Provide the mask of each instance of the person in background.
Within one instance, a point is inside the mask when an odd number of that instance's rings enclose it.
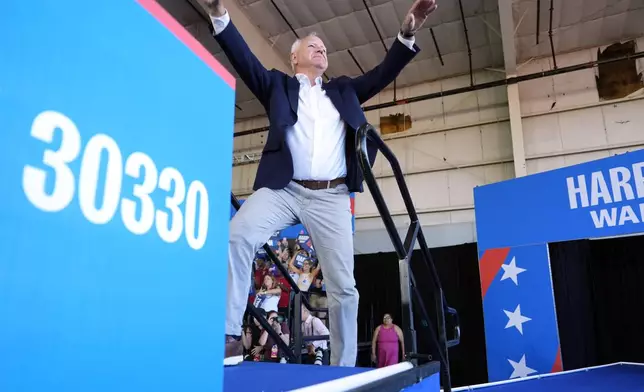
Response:
[[[264,330],[259,340],[265,339],[264,350],[264,361],[278,362],[282,359],[286,357],[285,353],[281,350],[277,344],[269,334]],[[267,320],[273,329],[287,346],[290,344],[290,333],[288,324],[281,319],[277,312],[272,311],[267,313]]]
[[[255,262],[256,268],[254,276],[255,282],[255,287],[258,288],[263,284],[264,278],[268,273],[271,265],[271,261],[262,257],[256,257]]]
[[[317,276],[320,271],[320,267],[319,263],[312,271],[312,261],[305,250],[300,249],[289,262],[289,270],[292,272],[297,273],[298,277],[296,282],[301,291],[308,292],[310,286]],[[302,265],[301,269],[296,266],[296,259],[300,260]]]
[[[266,341],[266,339],[262,338],[264,330],[259,321],[249,316],[249,323],[244,327],[241,339],[243,350],[244,359],[248,361],[259,361],[262,359],[262,355]],[[266,312],[262,309],[256,309],[262,317],[266,318]]]
[[[276,269],[274,276],[277,283],[281,290],[280,298],[278,304],[278,311],[282,313],[287,313],[288,311],[290,300],[290,294],[292,289],[288,281],[282,274],[279,269]]]
[[[264,280],[265,275],[269,273],[271,263],[270,260],[265,259],[264,256],[257,255],[253,264],[252,287],[249,293],[248,303],[252,304],[255,302],[255,298],[256,292],[261,286]]]
[[[320,271],[312,284],[309,289],[310,296],[309,299],[309,303],[312,308],[327,308],[327,298],[324,283],[323,277],[323,273]],[[314,315],[322,320],[328,328],[327,312],[317,311]]]
[[[280,287],[273,276],[269,274],[265,275],[263,284],[257,292],[253,305],[257,308],[264,309],[266,312],[278,310],[278,305],[282,291]]]
[[[253,263],[252,275],[251,276],[249,288],[249,303],[253,303],[256,287],[255,277],[256,271],[257,266],[256,263]]]
[[[289,274],[294,281],[297,282],[298,277],[296,273],[292,273],[289,269],[289,260],[290,262],[292,252],[291,252],[290,248],[286,248],[283,250],[279,250],[278,248],[276,255],[278,259],[284,268],[288,271],[289,271]]]
[[[283,252],[288,249],[289,249],[288,239],[285,237],[277,244],[279,244],[279,248],[281,252]]]
[[[320,319],[312,315],[303,303],[301,307],[302,327],[302,336],[329,336],[329,330]],[[329,360],[329,355],[327,343],[327,340],[317,340],[315,341],[306,342],[308,354],[307,358],[303,358],[303,363],[311,363],[317,365],[328,364]]]
[[[380,368],[396,364],[399,362],[399,344],[400,346],[400,352],[404,352],[404,337],[402,331],[397,325],[393,324],[393,320],[391,314],[385,314],[383,318],[383,323],[375,329],[372,340],[372,362],[377,363],[377,367]]]

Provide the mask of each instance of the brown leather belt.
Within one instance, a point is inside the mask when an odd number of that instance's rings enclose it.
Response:
[[[339,185],[346,183],[346,178],[342,177],[343,178],[337,178],[333,180],[325,181],[303,180],[292,180],[306,188],[313,190],[333,189]]]

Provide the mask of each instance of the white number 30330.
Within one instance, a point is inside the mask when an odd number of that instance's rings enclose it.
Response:
[[[121,151],[114,139],[104,134],[98,134],[89,139],[82,153],[79,177],[77,186],[75,175],[70,166],[81,154],[81,136],[74,122],[64,115],[54,111],[46,111],[39,114],[32,123],[31,136],[45,143],[51,143],[56,130],[60,129],[62,136],[58,150],[46,149],[41,162],[51,170],[47,170],[29,164],[24,167],[22,184],[26,197],[35,207],[47,212],[59,212],[71,203],[77,190],[80,209],[87,220],[94,224],[106,224],[112,220],[120,206],[120,214],[124,225],[131,232],[138,235],[147,234],[154,224],[160,238],[167,243],[174,243],[180,239],[185,230],[185,238],[190,247],[197,250],[204,246],[207,236],[209,207],[207,190],[202,182],[193,180],[187,188],[182,174],[176,168],[166,167],[159,173],[154,161],[144,152],[135,152],[128,156],[124,164]],[[96,199],[102,154],[107,156],[103,201],[100,206],[96,206]],[[169,193],[165,200],[165,210],[156,209],[151,195],[157,188]],[[123,174],[138,180],[131,193],[131,198],[122,197]],[[47,177],[53,171],[53,191],[47,192],[46,187]],[[197,217],[197,203],[199,199],[199,209]]]

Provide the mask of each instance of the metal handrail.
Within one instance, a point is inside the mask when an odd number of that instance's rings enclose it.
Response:
[[[269,258],[280,271],[288,283],[294,293],[294,301],[290,301],[289,305],[293,305],[293,326],[291,335],[293,347],[301,347],[303,340],[301,328],[301,305],[303,304],[310,312],[319,311],[328,312],[328,308],[313,308],[306,297],[274,253],[268,244],[264,244],[263,249]],[[252,316],[258,321],[278,345],[286,353],[290,360],[301,365],[301,350],[292,350],[288,347],[282,347],[279,342],[284,343],[279,336],[268,324],[262,317],[258,318],[259,314],[252,304],[248,304],[247,309]],[[235,210],[239,212],[241,205],[235,195],[231,191],[231,203]]]
[[[391,150],[380,137],[373,126],[366,123],[356,130],[355,141],[357,158],[365,180],[391,240],[399,260],[402,310],[403,315],[402,322],[405,339],[405,350],[407,358],[419,358],[426,357],[417,353],[416,332],[414,328],[412,288],[424,317],[428,318],[426,310],[410,267],[411,256],[416,242],[418,242],[425,264],[429,269],[433,278],[438,320],[438,337],[433,330],[431,335],[437,347],[440,359],[443,376],[443,387],[446,392],[451,392],[451,378],[449,369],[448,348],[460,343],[460,329],[458,325],[458,314],[455,309],[448,307],[444,295],[436,269],[425,238],[399,162]],[[368,152],[368,143],[382,153],[389,163],[391,167],[410,219],[410,224],[404,244],[399,234],[374,176]],[[448,341],[446,336],[445,319],[445,313],[449,314],[457,324],[454,328],[455,339]]]

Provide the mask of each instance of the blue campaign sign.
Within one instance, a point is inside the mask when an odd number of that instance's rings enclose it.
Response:
[[[561,371],[563,367],[556,320],[548,251],[549,242],[630,234],[644,231],[644,149],[633,152],[480,187],[474,190],[475,208],[489,375],[490,381]]]
[[[479,246],[483,249],[586,238],[593,238],[620,235],[644,231],[644,149],[624,154],[547,172],[479,187],[474,190],[475,208]]]
[[[1,59],[0,64],[0,181],[4,189],[0,196],[0,317],[0,391],[130,391],[222,390],[226,264],[229,212],[227,208],[231,184],[230,158],[234,116],[234,78],[153,0],[117,0],[102,2],[69,1],[59,2],[9,2],[4,9],[0,32]]]

